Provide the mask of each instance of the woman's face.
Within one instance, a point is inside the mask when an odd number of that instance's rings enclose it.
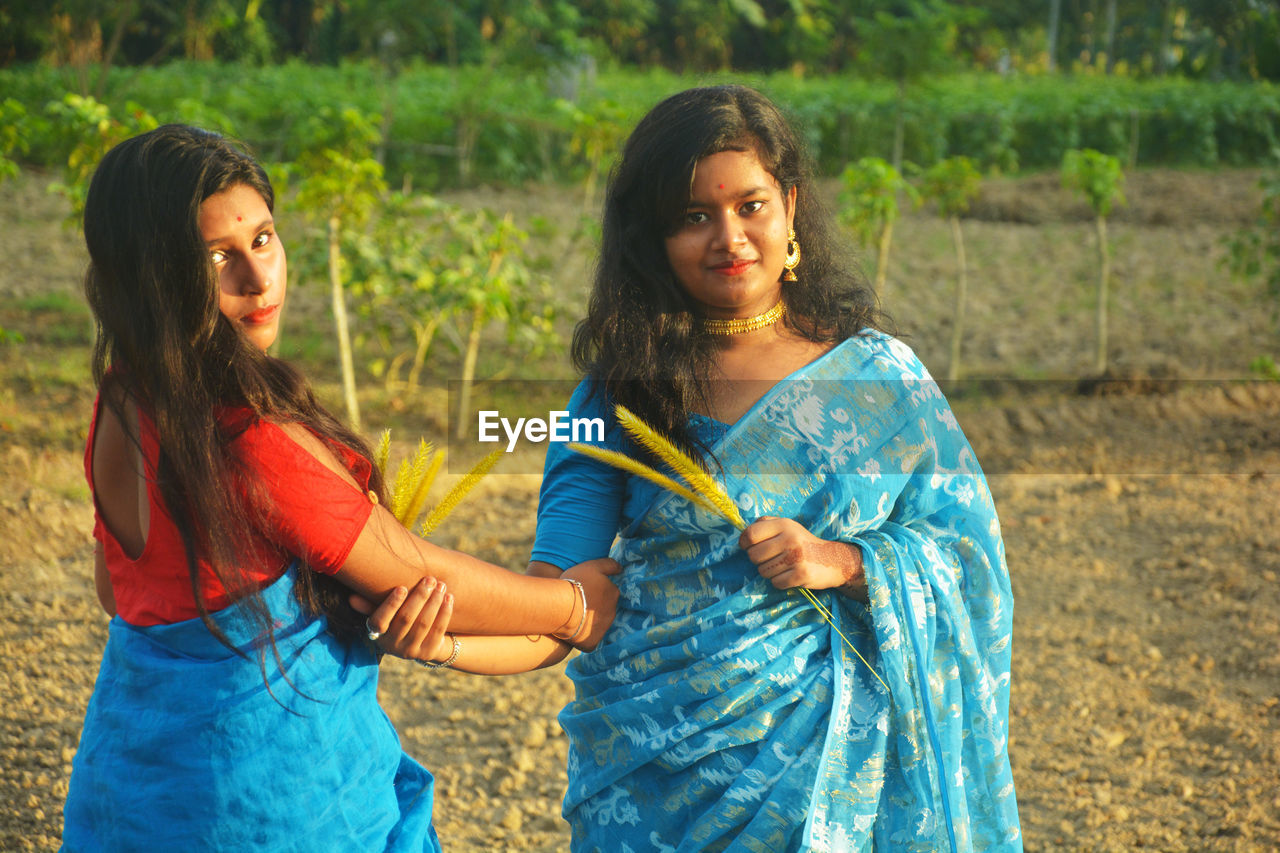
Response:
[[[219,308],[224,316],[243,331],[253,344],[265,351],[276,338],[287,285],[287,266],[284,248],[275,231],[273,217],[258,190],[242,183],[209,197],[199,207],[199,228],[213,259],[219,280]]]
[[[726,151],[702,157],[695,166],[689,201],[678,229],[665,240],[668,261],[686,293],[701,306],[704,317],[721,319],[750,317],[766,312],[780,300],[782,266],[786,255],[787,235],[793,221],[796,192],[794,187],[784,196],[778,182],[761,164],[753,151]]]

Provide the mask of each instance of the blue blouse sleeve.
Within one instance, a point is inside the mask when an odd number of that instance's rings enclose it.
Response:
[[[615,536],[620,527],[626,492],[626,473],[568,449],[564,443],[551,443],[546,456],[538,506],[536,533],[531,559],[546,562],[565,570],[586,560],[607,556]],[[567,406],[570,418],[601,418],[605,426],[603,447],[623,451],[625,443],[623,433],[602,393],[591,393],[590,380],[584,380],[575,390]]]

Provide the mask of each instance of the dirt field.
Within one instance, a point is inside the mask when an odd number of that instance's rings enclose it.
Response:
[[[1280,326],[1258,283],[1232,282],[1220,269],[1222,235],[1252,216],[1255,173],[1139,174],[1130,178],[1129,205],[1112,224],[1116,280],[1112,356],[1119,382],[1081,394],[1076,383],[1091,363],[1092,234],[1086,215],[1046,177],[992,183],[966,226],[972,292],[968,373],[1002,380],[984,393],[956,391],[956,410],[991,479],[1001,517],[1016,598],[1011,750],[1027,850],[1274,851],[1280,843],[1280,384],[1243,381],[1248,360],[1264,353],[1280,356]],[[0,327],[23,330],[27,344],[0,344],[0,713],[0,850],[45,850],[57,847],[69,768],[106,634],[92,591],[89,507],[79,465],[89,404],[83,333],[53,295],[73,304],[82,263],[74,235],[57,226],[63,210],[30,175],[0,189]],[[564,851],[568,832],[559,815],[566,744],[554,717],[571,692],[559,671],[488,680],[391,661],[384,665],[383,702],[409,750],[438,777],[437,826],[448,851]],[[925,212],[902,223],[886,303],[934,373],[944,373],[952,268],[948,230]],[[523,566],[532,534],[537,476],[492,475],[441,531],[439,540],[511,567]],[[440,427],[431,396],[371,397],[365,418],[375,425],[390,410],[425,434]],[[488,204],[534,204],[510,191],[482,196]]]

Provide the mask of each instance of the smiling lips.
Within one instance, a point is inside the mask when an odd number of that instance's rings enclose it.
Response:
[[[279,309],[279,305],[273,305],[256,310],[245,315],[241,318],[242,322],[252,325],[260,325],[268,322],[275,317]]]
[[[741,275],[751,268],[757,262],[753,260],[733,260],[727,262],[711,266],[711,270],[722,275],[731,276]]]

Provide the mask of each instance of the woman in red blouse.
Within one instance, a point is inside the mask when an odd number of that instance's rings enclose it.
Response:
[[[265,352],[276,336],[286,289],[286,256],[272,217],[274,193],[259,163],[217,134],[171,124],[122,143],[105,156],[91,183],[83,224],[91,261],[84,286],[99,329],[93,358],[99,394],[86,452],[86,473],[95,501],[96,581],[100,601],[114,619],[73,769],[63,828],[65,849],[438,849],[431,823],[431,776],[403,752],[376,700],[376,650],[346,599],[352,591],[384,605],[373,618],[388,628],[397,649],[412,648],[437,661],[451,658],[459,643],[443,632],[548,636],[522,650],[531,669],[563,640],[590,649],[612,620],[617,593],[607,575],[617,569],[609,560],[582,564],[560,580],[529,578],[412,536],[382,505],[383,484],[366,443],[322,407],[299,372]]]

